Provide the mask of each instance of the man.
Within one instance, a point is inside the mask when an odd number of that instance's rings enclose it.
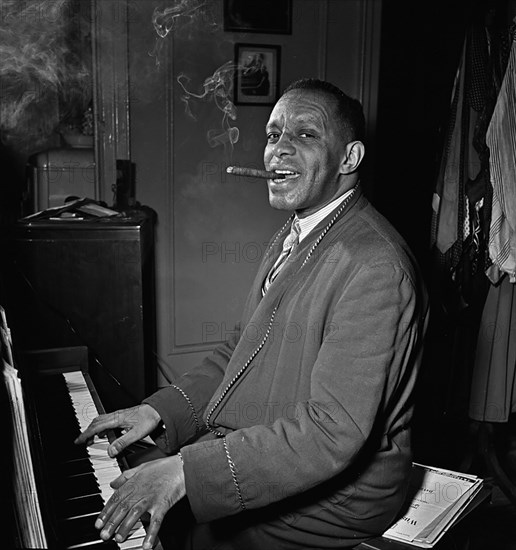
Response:
[[[128,431],[109,447],[113,457],[129,444],[150,434],[169,455],[124,472],[113,484],[116,491],[96,522],[103,538],[123,539],[136,519],[146,511],[152,516],[145,547],[150,547],[168,510],[167,521],[182,507],[189,507],[196,521],[186,528],[185,519],[168,521],[170,532],[188,531],[185,540],[173,548],[270,549],[351,547],[386,530],[401,510],[411,465],[410,430],[413,390],[417,374],[426,322],[427,300],[407,245],[361,193],[358,170],[364,155],[363,134],[364,123],[361,105],[327,82],[309,79],[292,83],[274,107],[266,128],[265,167],[284,176],[267,182],[271,207],[293,211],[298,237],[284,265],[277,267],[278,247],[290,232],[292,218],[280,231],[260,267],[245,306],[239,330],[198,367],[144,401],[141,406],[96,418],[76,442],[83,443],[110,427],[122,427]],[[169,537],[163,527],[159,537],[165,548]]]

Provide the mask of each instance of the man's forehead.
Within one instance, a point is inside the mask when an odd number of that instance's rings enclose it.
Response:
[[[285,99],[295,99],[302,100],[319,102],[323,101],[324,103],[333,104],[335,99],[333,95],[328,92],[324,90],[311,88],[295,88],[284,93],[280,98],[280,100]]]
[[[271,114],[270,121],[274,120],[278,118],[283,118],[285,115],[296,120],[317,122],[328,120],[333,114],[335,106],[335,102],[332,97],[326,93],[315,90],[296,89],[288,92],[281,97],[276,104]]]

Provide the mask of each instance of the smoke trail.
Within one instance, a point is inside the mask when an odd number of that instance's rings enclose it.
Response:
[[[253,64],[249,65],[241,65],[228,61],[221,66],[209,77],[205,79],[202,93],[195,93],[187,89],[186,85],[190,80],[186,75],[181,74],[176,78],[184,92],[181,99],[185,104],[186,113],[195,119],[190,104],[191,99],[207,101],[213,100],[218,109],[223,113],[220,129],[212,129],[207,132],[207,140],[212,148],[222,144],[226,150],[232,150],[234,144],[239,140],[239,130],[237,126],[232,126],[231,121],[237,120],[237,110],[230,98],[232,97],[236,71],[238,71],[241,77],[250,77],[254,75],[261,79],[262,75],[259,66]]]
[[[188,77],[181,73],[177,78],[177,80],[184,92],[181,98],[185,104],[187,113],[194,118],[189,102],[191,98],[204,101],[213,100],[218,109],[223,113],[220,129],[212,129],[208,131],[207,136],[208,143],[212,147],[219,145],[223,145],[225,149],[232,149],[233,145],[239,140],[239,130],[236,126],[232,126],[230,121],[236,120],[237,116],[236,109],[233,103],[230,99],[232,95],[234,76],[237,66],[230,61],[228,61],[217,69],[212,75],[204,80],[203,93],[197,94],[187,89],[185,83],[189,81]]]
[[[202,7],[206,6],[207,2],[203,0],[180,0],[174,6],[168,7],[162,10],[155,8],[153,15],[153,24],[157,34],[161,38],[165,38],[169,32],[177,27],[179,17],[180,18],[189,19],[190,21],[197,20],[201,12],[199,11]]]
[[[221,128],[217,129],[210,129],[207,133],[207,139],[210,146],[215,147],[220,144],[226,149],[232,150],[233,146],[239,139],[239,129],[230,123],[237,118],[236,109],[230,98],[232,94],[234,77],[236,66],[231,62],[227,62],[217,69],[212,75],[204,80],[202,93],[194,93],[186,88],[190,80],[185,74],[181,74],[176,78],[184,93],[181,98],[185,105],[187,115],[195,119],[190,103],[191,99],[208,101],[213,100],[218,109],[222,112]],[[172,5],[163,9],[156,8],[153,13],[152,23],[158,36],[153,54],[156,58],[156,63],[159,68],[159,55],[163,42],[170,32],[176,33],[194,22],[199,28],[215,30],[218,26],[211,18],[207,0],[176,0]]]
[[[164,8],[155,8],[152,17],[152,24],[158,36],[154,49],[150,56],[156,57],[156,64],[159,68],[160,63],[159,56],[163,45],[163,41],[171,31],[175,32],[186,29],[196,27],[202,27],[205,31],[215,30],[218,26],[215,22],[210,11],[208,2],[205,0],[174,0],[171,6]]]
[[[68,40],[77,8],[71,0],[0,0],[0,135],[4,141],[21,146],[30,142],[34,145],[43,142],[74,109],[85,111],[91,97],[91,72],[88,65],[89,59],[85,59]]]

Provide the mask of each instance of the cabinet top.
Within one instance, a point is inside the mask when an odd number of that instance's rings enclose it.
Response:
[[[116,215],[101,217],[88,216],[68,217],[53,217],[29,218],[18,220],[14,226],[15,232],[21,230],[24,232],[31,228],[41,230],[49,229],[53,231],[61,229],[83,231],[104,231],[114,229],[119,230],[133,230],[145,225],[153,225],[155,218],[155,212],[148,208],[123,211]]]

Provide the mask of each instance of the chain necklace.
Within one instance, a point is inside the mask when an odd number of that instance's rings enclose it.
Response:
[[[312,255],[314,251],[321,241],[326,234],[339,217],[355,193],[358,183],[352,189],[349,195],[344,200],[339,207],[335,213],[333,217],[319,235],[309,251],[302,264],[300,267],[300,269],[304,266]]]
[[[358,186],[358,182],[352,189],[350,193],[338,208],[334,215],[319,235],[312,246],[299,269],[305,265],[312,255],[314,251],[320,243],[323,238],[342,213],[355,193]],[[296,214],[292,214],[287,220],[280,230],[279,230],[269,248],[269,252],[273,249],[280,236],[289,224],[291,224]]]

